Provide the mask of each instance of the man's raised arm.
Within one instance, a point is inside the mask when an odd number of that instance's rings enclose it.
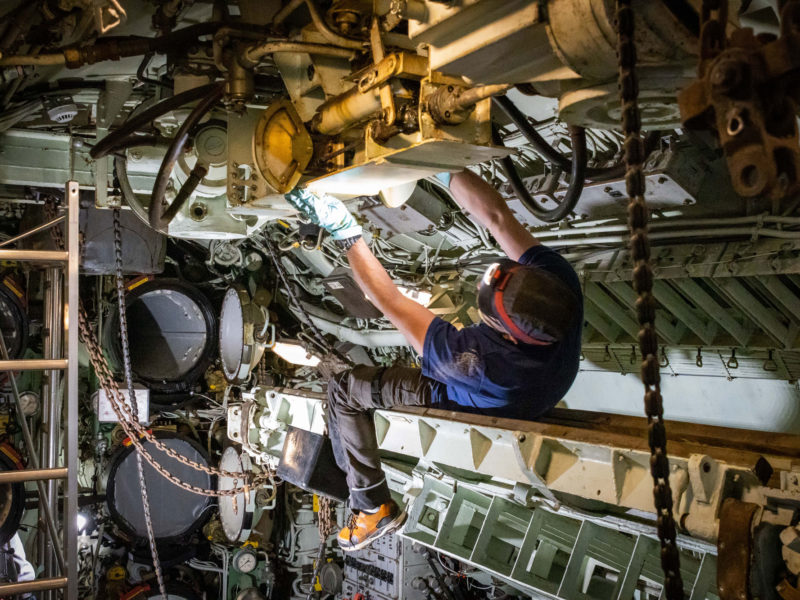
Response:
[[[386,271],[363,240],[359,239],[347,252],[347,257],[357,283],[361,289],[377,307],[404,336],[418,353],[422,356],[425,338],[428,328],[435,316],[431,311],[401,293]]]
[[[398,289],[384,268],[372,253],[362,238],[362,229],[341,201],[330,195],[318,196],[306,190],[296,190],[286,196],[287,201],[315,223],[329,232],[332,238],[347,250],[347,257],[356,281],[360,288],[374,304],[406,338],[410,344],[421,355],[428,327],[435,317],[431,311],[403,295]]]
[[[481,178],[472,172],[466,170],[461,172],[453,174],[450,180],[450,189],[457,204],[472,215],[478,222],[489,230],[507,256],[516,262],[531,246],[539,244],[538,240],[514,217],[506,202],[497,191]]]

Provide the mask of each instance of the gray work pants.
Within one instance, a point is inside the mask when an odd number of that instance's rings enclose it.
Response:
[[[331,378],[328,384],[328,428],[337,463],[347,474],[347,481],[350,492],[350,505],[353,510],[371,510],[390,501],[389,489],[381,466],[372,414],[374,409],[389,409],[396,406],[430,406],[433,391],[444,386],[438,382],[423,376],[420,369],[401,367],[380,368],[376,367],[358,366]]]

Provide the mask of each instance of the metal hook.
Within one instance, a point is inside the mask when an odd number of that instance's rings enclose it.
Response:
[[[703,358],[701,352],[701,347],[698,347],[697,351],[696,360],[696,365],[699,369],[703,367]]]
[[[762,366],[763,370],[769,372],[777,372],[778,368],[777,362],[773,358],[773,350],[769,350],[767,359],[765,361]]]
[[[738,360],[736,357],[736,349],[732,348],[731,352],[731,356],[726,363],[726,366],[731,369],[737,369],[739,366]]]
[[[603,359],[604,363],[605,362],[611,361],[611,356],[608,345],[605,346],[605,351]]]
[[[631,345],[631,349],[630,364],[634,365],[636,361],[636,347],[635,345]]]
[[[661,346],[661,358],[659,362],[659,367],[664,368],[668,367],[670,363],[665,350],[665,346]]]
[[[254,334],[254,339],[260,343],[265,344],[266,349],[270,349],[273,348],[276,342],[276,331],[275,324],[267,320],[262,331]],[[269,337],[267,335],[269,331]]]

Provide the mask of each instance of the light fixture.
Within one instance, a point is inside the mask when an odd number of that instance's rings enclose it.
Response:
[[[77,529],[80,534],[85,528],[88,522],[88,520],[86,516],[78,512],[77,517]]]
[[[284,340],[282,341],[277,341],[271,348],[276,354],[288,362],[295,365],[315,367],[320,363],[321,359],[316,355],[308,351],[298,342],[294,340]]]

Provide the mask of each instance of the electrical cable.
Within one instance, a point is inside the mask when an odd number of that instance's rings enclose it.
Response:
[[[530,194],[518,172],[510,156],[503,157],[500,162],[511,186],[518,198],[528,210],[538,218],[546,222],[554,222],[562,220],[575,208],[583,190],[586,174],[587,154],[585,130],[581,127],[569,126],[573,150],[573,156],[569,164],[571,172],[569,185],[566,193],[562,200],[555,208],[549,209],[544,208]],[[499,136],[495,130],[496,141],[499,141]]]
[[[133,213],[144,223],[149,225],[147,209],[140,203],[133,190],[127,172],[127,158],[120,156],[115,156],[114,164],[118,183],[122,196],[125,201],[131,208]]]
[[[260,245],[262,249],[268,252],[278,274],[286,289],[291,301],[297,310],[301,313],[317,339],[322,346],[326,348],[333,354],[348,364],[352,364],[352,361],[337,350],[326,340],[323,334],[314,322],[297,297],[285,274],[283,266],[280,264],[280,260],[276,254],[272,245],[271,241],[265,238],[264,243]]]
[[[428,563],[430,568],[448,600],[463,600],[463,597],[456,599],[452,590],[448,587],[435,563],[430,549],[425,548],[423,555]]]
[[[136,78],[142,82],[164,88],[171,91],[173,86],[156,79],[153,79],[146,76],[146,71],[152,58],[155,54],[151,52],[146,54],[137,69]]]
[[[566,157],[547,142],[529,121],[527,116],[506,96],[497,96],[492,99],[496,106],[506,115],[538,153],[551,163],[566,171],[572,171],[571,158]],[[622,160],[619,164],[608,167],[587,167],[585,175],[586,179],[596,182],[622,178],[625,173],[625,164]],[[646,156],[654,149],[662,134],[658,131],[652,131],[647,136],[645,142]]]
[[[566,171],[572,171],[572,161],[550,145],[529,121],[527,116],[506,96],[498,96],[493,98],[493,103],[506,115],[538,153],[542,155],[547,161]],[[624,164],[605,168],[587,168],[585,175],[588,179],[600,178],[600,179],[619,177],[624,176]],[[609,178],[609,173],[614,174]]]

